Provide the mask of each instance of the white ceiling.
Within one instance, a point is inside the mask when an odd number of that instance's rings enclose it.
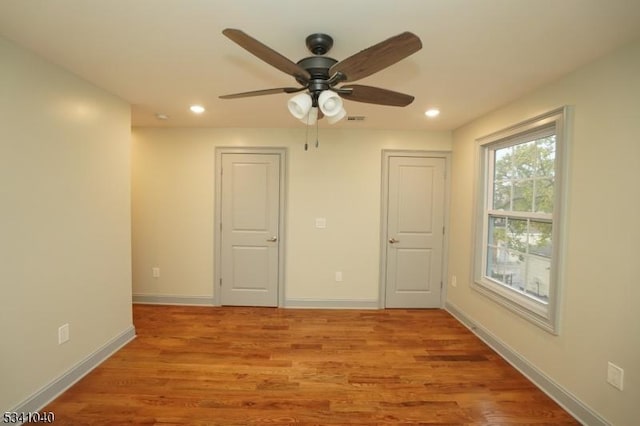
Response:
[[[423,49],[406,59],[358,82],[414,95],[416,100],[406,108],[377,106],[354,102],[344,103],[349,115],[365,115],[366,122],[341,122],[333,126],[343,128],[423,129],[446,130],[455,128],[570,72],[625,43],[640,38],[640,0],[324,0],[313,2],[278,0],[6,0],[0,1],[0,34],[130,102],[134,126],[250,127],[303,127],[287,112],[286,101],[291,95],[282,94],[230,100],[218,100],[219,95],[246,91],[296,85],[294,79],[259,60],[221,34],[226,27],[239,28],[295,62],[310,54],[304,45],[307,34],[324,32],[334,37],[334,47],[327,55],[339,60],[403,31],[411,31],[422,39]],[[187,107],[195,102],[208,108],[203,116],[194,116]],[[423,112],[434,105],[443,111],[437,119],[426,119]],[[155,118],[155,112],[171,116],[165,123]],[[320,126],[330,126],[322,119]]]

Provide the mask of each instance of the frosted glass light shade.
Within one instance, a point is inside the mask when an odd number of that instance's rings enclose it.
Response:
[[[296,118],[301,119],[306,116],[309,112],[311,108],[312,104],[312,100],[310,95],[306,93],[302,93],[295,96],[291,98],[288,102],[288,108],[291,114]]]
[[[338,114],[342,108],[343,102],[341,97],[335,92],[330,90],[326,90],[321,92],[318,99],[318,104],[325,116],[330,117],[334,116]]]
[[[342,106],[336,115],[331,116],[327,116],[327,120],[330,124],[334,124],[342,119],[346,116],[346,111]]]

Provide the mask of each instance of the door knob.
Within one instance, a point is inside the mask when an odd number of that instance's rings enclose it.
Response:
[[[273,236],[273,237],[267,239],[266,241],[269,242],[277,242],[277,238],[278,240],[277,236]]]
[[[393,244],[396,243],[400,242],[401,241],[394,239],[396,238],[391,238],[390,240],[389,238],[389,243]]]

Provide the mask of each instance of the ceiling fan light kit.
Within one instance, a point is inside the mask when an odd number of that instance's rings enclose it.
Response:
[[[343,99],[387,106],[407,106],[414,100],[413,96],[376,87],[360,85],[340,85],[341,83],[359,80],[394,64],[421,49],[422,43],[416,35],[409,32],[404,32],[365,49],[341,61],[325,56],[333,45],[333,39],[326,34],[316,33],[309,35],[306,39],[306,46],[314,56],[307,57],[295,63],[242,31],[237,29],[224,29],[223,34],[237,44],[268,64],[292,76],[301,87],[286,87],[246,92],[220,96],[223,100],[282,93],[293,93],[307,91],[291,98],[287,103],[290,113],[307,125],[314,124],[326,115],[329,124],[334,124],[346,116],[346,112],[343,106]]]
[[[318,100],[318,104],[324,115],[328,117],[332,117],[338,114],[343,107],[343,102],[337,93],[331,90],[325,90],[320,93]]]
[[[329,123],[330,124],[334,124],[342,119],[346,116],[346,110],[343,108],[341,108],[336,115],[332,116],[327,116],[327,120]]]
[[[309,112],[312,106],[312,99],[310,95],[306,93],[301,93],[289,99],[288,104],[288,108],[290,112],[295,118],[300,119],[306,116]]]

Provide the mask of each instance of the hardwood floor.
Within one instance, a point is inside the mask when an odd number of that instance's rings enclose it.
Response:
[[[118,424],[269,425],[295,424],[316,425],[394,425],[398,424],[481,425],[574,425],[579,423],[447,313],[441,310],[309,310],[225,307],[221,308],[134,305],[134,320],[138,337],[42,410],[55,412],[57,424],[81,425]]]

